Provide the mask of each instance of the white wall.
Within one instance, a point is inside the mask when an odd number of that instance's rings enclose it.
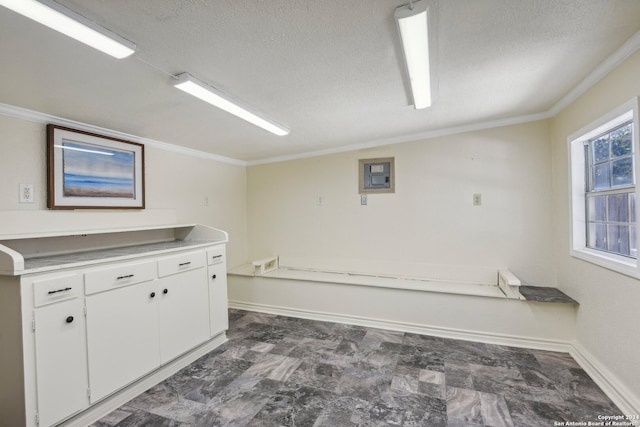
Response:
[[[274,255],[379,259],[433,264],[507,267],[524,280],[534,285],[554,285],[551,209],[551,164],[548,123],[543,121],[358,151],[249,167],[247,176],[249,260]],[[361,206],[358,191],[358,159],[395,156],[396,178],[396,193],[369,195],[368,206]],[[483,205],[472,206],[473,193],[481,193]],[[324,205],[318,205],[317,196],[322,196]]]
[[[580,302],[577,318],[577,340],[603,366],[635,396],[625,396],[635,401],[635,407],[640,409],[640,340],[637,335],[640,322],[640,312],[637,305],[640,300],[640,281],[569,256],[569,211],[568,154],[567,137],[574,132],[640,93],[640,51],[636,53],[558,115],[551,121],[554,183],[553,190],[553,212],[556,229],[554,235],[558,286]]]
[[[100,210],[52,211],[46,209],[46,142],[45,125],[0,115],[0,174],[0,234],[53,230],[71,230],[81,228],[106,228],[174,223],[200,223],[225,230],[230,234],[228,254],[230,264],[243,262],[246,258],[246,175],[244,166],[238,166],[157,149],[147,146],[145,152],[146,210]],[[36,200],[34,204],[20,204],[18,196],[20,183],[34,183]],[[209,206],[205,206],[205,196],[209,196]]]

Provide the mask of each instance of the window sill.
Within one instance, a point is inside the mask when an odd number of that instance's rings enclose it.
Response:
[[[640,271],[636,260],[612,254],[601,252],[586,248],[581,249],[575,249],[571,250],[571,256],[625,275],[636,278],[640,278]]]

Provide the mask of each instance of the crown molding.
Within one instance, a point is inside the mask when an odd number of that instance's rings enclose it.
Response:
[[[577,85],[554,105],[546,112],[552,117],[556,116],[561,111],[575,101],[588,90],[621,64],[640,48],[640,30],[632,36],[612,54],[601,63]]]
[[[202,151],[184,147],[178,145],[137,136],[113,130],[60,117],[7,104],[0,103],[0,115],[3,115],[32,122],[44,124],[54,124],[103,135],[126,140],[143,144],[150,147],[194,157],[217,161],[224,163],[242,166],[246,166],[247,162]]]
[[[352,144],[333,148],[290,155],[280,156],[256,160],[247,161],[247,166],[251,166],[326,155],[372,148],[410,142],[457,134],[474,131],[506,126],[547,119],[551,117],[545,113],[533,114],[470,124],[439,129],[423,132],[376,140],[363,143]]]

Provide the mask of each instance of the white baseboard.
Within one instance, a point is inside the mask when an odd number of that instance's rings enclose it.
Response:
[[[208,341],[149,374],[88,408],[82,412],[59,425],[61,427],[85,427],[99,420],[140,394],[169,377],[227,341],[225,333],[221,334]]]
[[[574,340],[570,354],[576,361],[603,391],[616,405],[624,415],[640,415],[640,399],[636,396],[614,375],[596,358],[579,343]],[[640,420],[635,420],[635,426],[640,425]]]
[[[229,307],[237,309],[323,321],[342,323],[442,337],[517,347],[569,353],[576,361],[625,415],[640,415],[640,400],[636,397],[602,364],[577,342],[570,342],[513,336],[474,331],[437,327],[383,319],[378,319],[277,306],[236,301],[229,301]]]
[[[536,338],[532,338],[458,329],[429,326],[421,324],[343,314],[301,309],[229,300],[229,308],[237,309],[316,320],[355,325],[435,336],[446,338],[480,342],[492,344],[551,351],[569,352],[571,348],[570,343],[557,340],[547,340]]]

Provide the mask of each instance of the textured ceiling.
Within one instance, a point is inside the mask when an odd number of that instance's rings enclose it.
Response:
[[[0,7],[0,102],[138,136],[246,161],[292,155],[420,134],[436,130],[546,112],[640,29],[640,0],[431,0],[435,98],[431,108],[415,111],[408,101],[401,49],[392,12],[405,1],[384,0],[58,0],[63,5],[136,43],[139,49],[131,58],[116,60]],[[185,71],[217,87],[291,129],[289,136],[277,137],[172,88],[171,76]]]

